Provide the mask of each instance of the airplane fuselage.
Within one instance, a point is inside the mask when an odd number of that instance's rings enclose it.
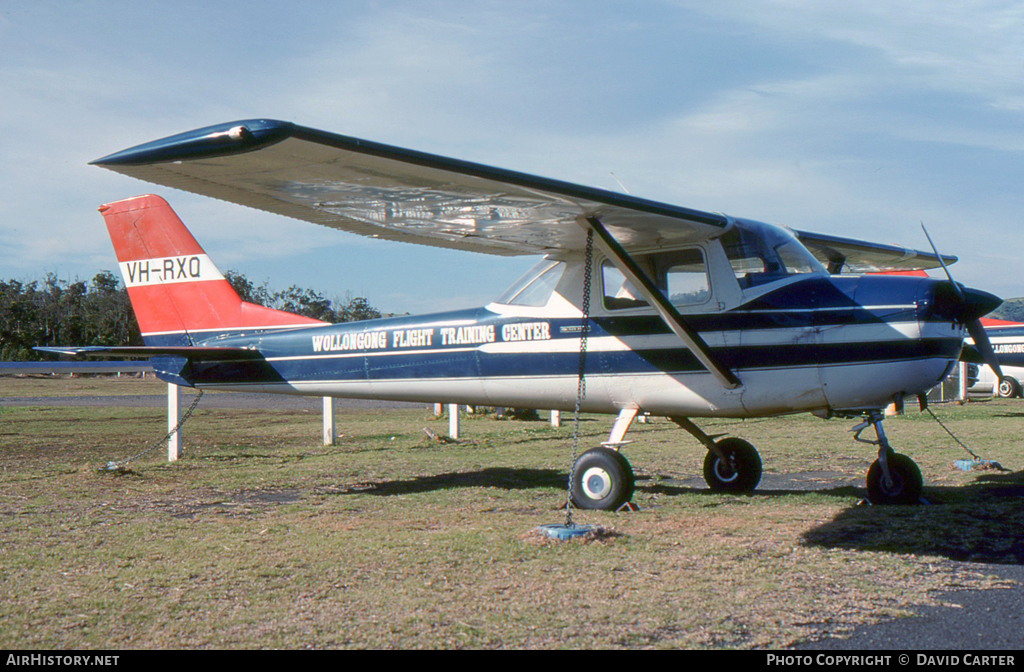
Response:
[[[747,417],[806,411],[824,413],[880,408],[899,397],[917,394],[933,387],[949,372],[962,347],[964,329],[934,311],[936,281],[925,278],[814,275],[794,278],[729,311],[687,314],[688,319],[725,365],[736,372],[743,385],[732,391],[721,386],[652,311],[642,308],[615,313],[595,300],[588,322],[584,411],[613,413],[630,406],[658,415]],[[544,306],[526,307],[493,303],[485,308],[412,317],[398,317],[315,327],[192,334],[195,344],[250,348],[263,355],[260,360],[184,364],[184,360],[163,357],[153,362],[165,379],[201,388],[260,391],[323,396],[572,410],[575,403],[580,352],[581,311],[555,291]]]

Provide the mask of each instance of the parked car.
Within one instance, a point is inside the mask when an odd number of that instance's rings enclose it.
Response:
[[[1002,379],[998,380],[993,370],[987,365],[979,365],[977,379],[969,389],[970,392],[993,394],[1003,398],[1014,398],[1021,397],[1022,391],[1022,381],[1024,381],[1024,368],[1001,365],[1003,375]]]

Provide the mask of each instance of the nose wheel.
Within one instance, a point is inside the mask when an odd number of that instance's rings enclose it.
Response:
[[[921,497],[923,482],[919,468],[913,460],[904,455],[895,453],[890,451],[886,457],[889,478],[887,478],[880,459],[873,462],[868,472],[866,482],[869,500],[874,504],[882,504],[905,505],[918,503]]]
[[[869,414],[865,421],[854,428],[856,441],[879,446],[878,457],[871,465],[867,474],[866,482],[869,502],[878,505],[902,505],[915,504],[920,501],[923,488],[923,480],[919,468],[913,460],[906,456],[894,452],[888,442],[882,428],[882,415],[878,412]],[[877,440],[862,439],[859,434],[870,425],[876,430]]]

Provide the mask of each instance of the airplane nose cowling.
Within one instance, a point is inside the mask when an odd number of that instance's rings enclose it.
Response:
[[[981,290],[963,287],[956,288],[949,282],[943,282],[935,285],[931,310],[931,314],[937,317],[966,325],[971,323],[990,312],[1003,303],[1002,299],[990,293]]]

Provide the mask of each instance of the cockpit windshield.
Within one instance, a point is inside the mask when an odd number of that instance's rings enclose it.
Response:
[[[744,220],[736,220],[733,226],[719,239],[740,285],[744,289],[783,279],[797,274],[828,273],[825,269],[792,233],[785,229],[761,223]]]
[[[510,305],[539,307],[546,306],[565,269],[565,262],[544,259],[528,271],[495,300],[496,303]]]

